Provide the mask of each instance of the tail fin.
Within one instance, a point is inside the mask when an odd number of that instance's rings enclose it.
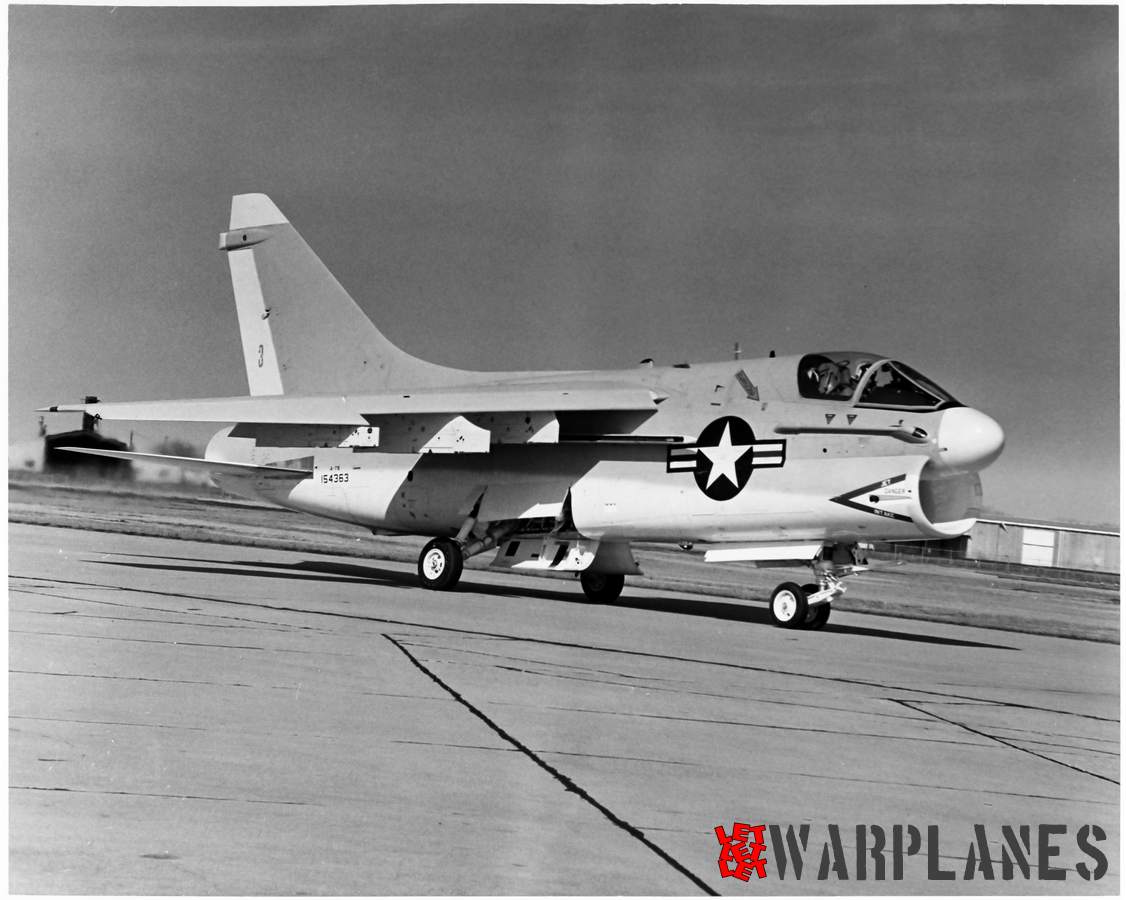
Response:
[[[233,196],[229,231],[220,237],[220,249],[228,253],[250,395],[350,393],[377,392],[396,386],[437,387],[457,381],[464,373],[418,360],[392,344],[365,315],[266,194],[246,194]]]

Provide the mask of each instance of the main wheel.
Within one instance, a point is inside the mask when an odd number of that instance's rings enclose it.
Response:
[[[584,571],[580,577],[581,586],[588,599],[594,602],[611,603],[618,599],[624,587],[624,574],[606,574]]]
[[[460,546],[453,540],[446,538],[439,538],[431,541],[425,546],[419,558],[418,573],[421,585],[431,590],[452,590],[457,584],[461,576],[464,562]]]
[[[808,608],[805,592],[797,583],[787,582],[778,586],[772,594],[770,602],[770,615],[775,625],[785,628],[799,628],[804,624]]]

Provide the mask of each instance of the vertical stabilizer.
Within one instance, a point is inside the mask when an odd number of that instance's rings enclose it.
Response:
[[[380,391],[399,386],[436,387],[457,382],[465,373],[419,360],[396,347],[381,333],[318,258],[269,197],[260,193],[233,196],[229,231],[220,236],[220,248],[228,254],[249,387],[250,395],[359,393]]]

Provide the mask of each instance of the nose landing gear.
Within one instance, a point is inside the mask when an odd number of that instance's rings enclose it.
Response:
[[[824,627],[831,615],[831,603],[845,593],[846,587],[842,582],[843,578],[868,570],[868,566],[860,564],[856,545],[833,545],[826,548],[819,558],[811,563],[818,582],[799,585],[793,582],[786,582],[778,586],[771,596],[769,608],[771,619],[775,625],[783,628],[815,630]]]

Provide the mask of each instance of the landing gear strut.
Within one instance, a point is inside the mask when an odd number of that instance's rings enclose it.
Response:
[[[769,608],[772,621],[779,627],[794,629],[820,629],[828,622],[831,612],[831,603],[844,594],[846,588],[842,583],[842,578],[867,570],[867,566],[862,564],[855,545],[827,545],[819,557],[811,563],[818,582],[801,585],[791,582],[782,583],[772,594]]]
[[[462,574],[464,559],[462,547],[455,541],[448,538],[437,538],[427,543],[419,557],[418,566],[418,573],[421,585],[432,590],[451,590],[455,588]]]
[[[822,628],[829,619],[832,609],[830,602],[825,602],[818,605],[808,607],[805,621],[801,628],[816,630]],[[801,586],[808,599],[820,590],[819,585],[811,583]]]

